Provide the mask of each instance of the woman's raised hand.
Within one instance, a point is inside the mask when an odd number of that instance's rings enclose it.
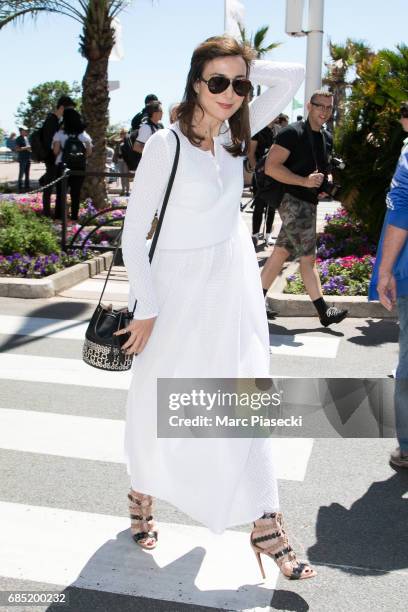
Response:
[[[130,332],[130,337],[124,344],[121,349],[129,355],[134,353],[138,354],[141,353],[145,346],[152,332],[156,317],[143,320],[132,320],[126,328],[118,331],[112,335],[122,335]]]

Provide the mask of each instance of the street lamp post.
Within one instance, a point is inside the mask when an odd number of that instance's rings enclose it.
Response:
[[[307,49],[306,68],[305,91],[305,107],[311,96],[314,91],[321,88],[322,76],[321,78],[322,68],[322,54],[323,32],[324,6],[324,0],[309,0],[308,26],[307,33]]]
[[[308,22],[306,30],[302,28],[304,0],[286,0],[286,33],[291,36],[302,36],[307,35],[306,77],[305,82],[305,96],[304,107],[305,116],[307,111],[306,105],[314,91],[321,88],[322,56],[323,31],[324,9],[324,0],[308,0]]]

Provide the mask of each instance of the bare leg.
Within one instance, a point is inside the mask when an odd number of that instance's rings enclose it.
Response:
[[[289,255],[288,251],[282,247],[275,246],[271,255],[268,259],[263,268],[261,273],[262,287],[265,289],[269,289],[269,288],[282,270],[282,267]]]
[[[304,256],[300,257],[300,270],[301,276],[307,292],[309,296],[312,301],[316,300],[322,297],[322,291],[321,287],[320,278],[315,265],[315,258],[314,254],[309,256]]]

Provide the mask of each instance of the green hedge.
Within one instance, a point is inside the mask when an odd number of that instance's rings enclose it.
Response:
[[[14,203],[6,202],[0,202],[0,254],[7,256],[15,253],[19,253],[29,255],[44,255],[60,252],[60,247],[57,236],[53,228],[51,220],[43,217],[39,217],[32,211],[27,209],[23,211],[19,206]]]

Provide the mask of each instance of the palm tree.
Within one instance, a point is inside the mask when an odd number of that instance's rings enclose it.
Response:
[[[344,118],[345,108],[347,97],[347,90],[353,85],[352,81],[348,81],[349,69],[354,67],[358,73],[359,67],[365,60],[371,56],[372,51],[364,42],[348,38],[345,44],[335,44],[329,40],[329,49],[331,58],[330,62],[326,64],[327,72],[323,80],[323,84],[328,86],[334,97],[334,112],[329,124],[329,128],[340,125]]]
[[[109,122],[108,112],[109,102],[108,79],[108,60],[115,41],[113,25],[113,19],[129,4],[129,0],[41,0],[5,0],[0,3],[0,29],[12,22],[23,19],[27,16],[36,17],[43,12],[55,13],[67,16],[80,23],[82,27],[82,33],[80,37],[80,52],[87,60],[87,66],[82,82],[82,110],[87,128],[93,140],[94,146],[93,153],[89,161],[88,171],[93,172],[101,172],[105,171],[106,145],[106,134]],[[99,208],[103,207],[107,198],[105,182],[103,178],[89,176],[84,186],[84,195],[92,197],[95,206]]]
[[[249,38],[247,38],[245,27],[238,23],[239,28],[242,42],[250,45],[256,54],[256,58],[260,59],[267,53],[271,51],[281,45],[281,43],[277,42],[272,43],[266,46],[264,46],[265,39],[269,29],[267,25],[263,26],[256,31],[253,36],[252,32]],[[259,96],[261,92],[261,87],[259,84],[257,87],[257,96]]]

